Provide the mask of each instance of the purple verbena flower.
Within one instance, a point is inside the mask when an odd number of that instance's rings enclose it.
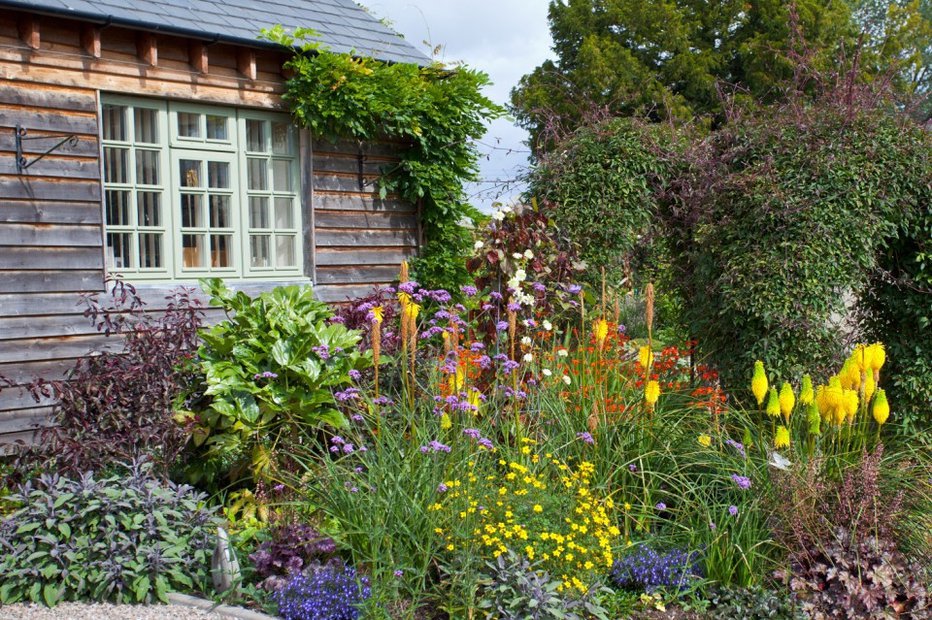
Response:
[[[576,434],[576,438],[582,441],[587,444],[591,445],[595,443],[591,433],[587,432],[580,432]]]
[[[477,287],[470,285],[463,285],[460,290],[463,294],[468,297],[472,297],[476,295],[478,291]]]
[[[728,510],[731,516],[736,517],[738,516],[739,512],[738,507],[734,505],[730,505],[732,506],[729,506]]]
[[[751,480],[747,477],[736,474],[732,474],[731,478],[738,487],[743,490],[748,490],[751,486]]]

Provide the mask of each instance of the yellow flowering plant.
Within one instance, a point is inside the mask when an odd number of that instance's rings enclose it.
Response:
[[[451,480],[444,483],[445,491],[430,508],[448,527],[437,531],[443,538],[445,551],[478,554],[487,558],[496,558],[510,550],[538,563],[561,582],[560,589],[584,595],[614,563],[613,549],[621,533],[614,520],[615,502],[592,487],[595,466],[590,462],[582,461],[573,466],[550,455],[540,455],[532,452],[525,461],[499,459],[496,473],[481,478],[472,474],[464,480]]]

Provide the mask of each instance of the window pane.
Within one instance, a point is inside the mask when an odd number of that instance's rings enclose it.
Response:
[[[260,228],[264,229],[269,228],[268,203],[268,198],[264,197],[251,196],[249,199],[249,224],[250,228]]]
[[[103,140],[127,141],[125,120],[126,116],[126,107],[112,104],[105,104],[103,107],[102,118]]]
[[[218,140],[227,141],[228,139],[227,124],[227,116],[206,115],[206,124],[207,138],[211,140]]]
[[[201,187],[201,161],[197,160],[191,160],[183,159],[179,161],[181,185],[183,187]]]
[[[230,212],[230,196],[222,195],[211,195],[209,198],[210,212],[210,228],[232,228]]]
[[[208,161],[208,187],[215,188],[230,188],[230,183],[229,164],[225,162]]]
[[[291,144],[292,140],[293,128],[289,123],[281,122],[274,122],[271,124],[272,142],[272,150],[274,154],[289,155],[293,152]]]
[[[206,255],[204,244],[204,235],[184,234],[182,237],[182,244],[183,254],[182,259],[184,268],[200,268],[204,266],[203,260]]]
[[[139,191],[137,194],[137,208],[138,220],[137,225],[141,227],[156,227],[161,226],[160,202],[161,192],[149,192]]]
[[[106,190],[106,224],[110,226],[127,226],[131,225],[129,218],[130,191]]]
[[[293,199],[277,197],[275,200],[275,228],[282,229],[289,229],[293,228]]]
[[[204,225],[204,220],[202,216],[201,201],[201,195],[195,194],[181,194],[181,226],[184,228],[202,228]]]
[[[135,142],[140,143],[156,144],[159,142],[158,133],[158,118],[156,110],[144,108],[134,108],[135,130]]]
[[[118,269],[131,267],[131,233],[107,233],[107,261],[108,267]]]
[[[139,235],[139,264],[141,268],[159,268],[163,267],[162,258],[162,233],[143,233]]]
[[[232,242],[232,235],[211,235],[211,267],[217,268],[228,267],[232,267],[232,258],[231,254]]]
[[[266,122],[255,120],[246,120],[247,150],[251,152],[267,152]]]
[[[276,237],[276,262],[278,267],[291,267],[295,266],[295,259],[294,236],[282,236],[280,235]]]
[[[104,147],[104,176],[105,182],[112,183],[128,183],[128,149],[115,147]]]
[[[179,137],[196,138],[200,138],[200,131],[199,122],[200,114],[180,112],[177,115],[178,133]]]
[[[159,152],[155,151],[136,149],[136,183],[142,185],[159,185]]]
[[[292,191],[292,176],[291,174],[292,168],[290,160],[275,159],[272,162],[274,187],[275,191],[289,192]]]
[[[250,235],[251,261],[251,267],[256,268],[266,268],[271,266],[269,236],[263,235]]]
[[[267,189],[267,164],[266,159],[248,158],[247,175],[247,188],[255,190],[263,190]]]

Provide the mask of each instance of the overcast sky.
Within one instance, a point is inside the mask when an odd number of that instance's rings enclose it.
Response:
[[[431,47],[442,46],[440,59],[446,62],[463,61],[469,66],[487,72],[494,83],[485,94],[497,103],[506,104],[510,91],[521,77],[552,55],[547,16],[547,0],[361,0],[376,17],[385,19],[411,43],[429,55]],[[479,146],[483,155],[481,175],[484,181],[479,188],[471,188],[472,202],[487,209],[500,192],[505,191],[502,200],[521,191],[516,187],[496,189],[496,181],[512,179],[527,165],[526,133],[507,119],[500,119],[492,124]]]

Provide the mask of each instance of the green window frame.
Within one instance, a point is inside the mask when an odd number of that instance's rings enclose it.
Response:
[[[212,276],[258,279],[303,277],[303,256],[301,186],[297,132],[287,115],[238,108],[102,95],[100,112],[103,162],[104,220],[108,270],[137,280],[181,280]]]

